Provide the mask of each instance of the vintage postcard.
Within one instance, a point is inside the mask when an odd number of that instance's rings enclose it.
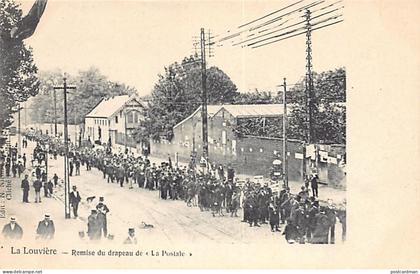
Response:
[[[0,96],[0,269],[113,268],[377,268],[408,269],[420,267],[418,226],[419,214],[419,100],[414,81],[419,75],[419,30],[414,26],[420,13],[420,4],[415,1],[272,0],[188,1],[122,1],[0,0],[1,91]]]

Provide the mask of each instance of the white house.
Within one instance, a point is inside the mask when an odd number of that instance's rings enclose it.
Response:
[[[131,136],[134,129],[138,127],[142,117],[142,111],[144,106],[136,96],[123,95],[104,99],[102,99],[99,103],[90,113],[85,116],[85,139],[89,140],[93,142],[102,144],[107,143],[134,146]]]

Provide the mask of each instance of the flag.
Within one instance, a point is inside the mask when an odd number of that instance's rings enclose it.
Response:
[[[48,0],[36,0],[34,4],[27,15],[17,24],[17,26],[12,29],[10,34],[12,39],[23,40],[30,37],[34,33],[36,28],[45,9]]]

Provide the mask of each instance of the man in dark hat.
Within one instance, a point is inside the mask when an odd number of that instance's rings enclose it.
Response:
[[[33,187],[35,191],[35,203],[41,202],[41,197],[40,192],[42,187],[42,183],[38,177],[37,178],[33,183]]]
[[[137,238],[135,236],[135,229],[133,228],[129,228],[128,232],[128,236],[123,243],[124,244],[137,244]]]
[[[330,199],[329,198],[327,202],[328,204],[326,208],[326,214],[328,217],[330,224],[329,238],[329,242],[330,244],[334,244],[335,242],[335,227],[337,215],[335,207],[333,204],[333,201]]]
[[[53,177],[54,185],[56,187],[57,187],[58,181],[58,177],[56,173],[55,172]]]
[[[21,227],[17,224],[16,219],[14,216],[11,216],[10,219],[10,223],[7,224],[3,227],[2,234],[6,239],[21,239],[23,235],[23,231]]]
[[[235,171],[231,165],[231,164],[228,165],[227,174],[227,178],[229,182],[233,182],[234,181]]]
[[[298,194],[298,195],[303,203],[304,202],[309,198],[309,192],[306,188],[305,186],[301,186],[301,190]]]
[[[29,193],[30,186],[29,184],[28,175],[25,175],[25,179],[21,181],[21,187],[23,191],[23,202],[25,203],[29,203],[28,197]]]
[[[78,206],[81,200],[81,198],[76,186],[73,186],[69,196],[70,202],[70,204],[73,209],[74,218],[77,218],[78,216]]]
[[[315,174],[313,174],[311,180],[310,179],[312,192],[313,193],[313,197],[318,197],[318,176],[315,172]]]
[[[311,207],[308,211],[308,227],[306,237],[309,242],[312,242],[312,237],[316,228],[316,224],[317,220],[316,217],[319,212],[319,201],[314,200],[313,197],[311,197],[312,203]]]
[[[326,214],[326,208],[323,206],[321,206],[318,214],[315,216],[316,220],[316,226],[314,232],[313,231],[312,243],[317,244],[328,244],[328,239],[330,227],[331,225],[328,217]]]
[[[37,228],[36,232],[37,234],[37,238],[46,239],[53,239],[55,232],[55,228],[54,223],[50,218],[50,214],[45,214],[45,216],[44,220],[40,221]]]
[[[101,229],[97,216],[97,210],[93,210],[95,209],[91,210],[91,213],[88,218],[88,229],[87,233],[91,241],[92,240],[96,240],[100,239],[101,233]]]

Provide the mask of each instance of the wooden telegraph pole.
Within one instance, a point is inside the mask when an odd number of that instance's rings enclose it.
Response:
[[[200,39],[201,37],[201,63],[202,85],[202,135],[203,145],[202,143],[203,149],[203,157],[206,161],[206,164],[208,161],[208,132],[207,109],[207,97],[206,74],[206,59],[205,46],[206,48],[205,39],[205,35],[204,28],[201,28]]]
[[[69,138],[68,133],[68,128],[67,105],[67,89],[76,89],[76,87],[74,86],[68,86],[66,80],[67,82],[66,76],[64,76],[63,79],[63,86],[54,86],[55,90],[59,89],[64,91],[64,142],[65,146],[64,165],[64,175],[65,197],[65,217],[66,219],[70,219],[70,203],[69,198],[70,190],[69,167],[69,161],[68,156],[69,152],[68,141]]]
[[[283,138],[283,181],[285,186],[288,187],[288,169],[287,148],[287,112],[286,91],[286,78],[284,78],[283,88],[283,120],[282,118],[283,124],[282,136]]]

